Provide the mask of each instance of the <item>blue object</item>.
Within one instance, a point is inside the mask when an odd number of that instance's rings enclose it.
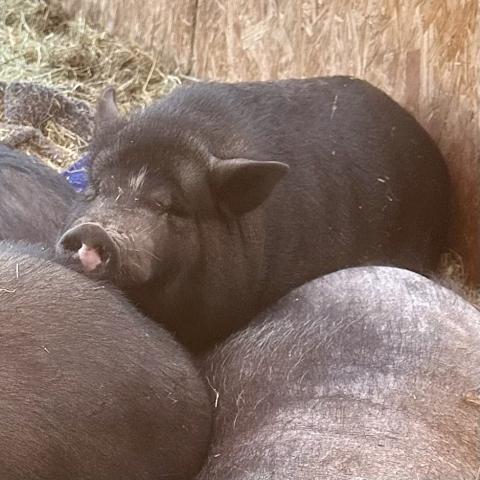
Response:
[[[72,186],[76,192],[82,192],[87,188],[88,184],[88,175],[87,171],[89,163],[91,159],[91,155],[87,152],[76,162],[70,166],[67,170],[63,171],[62,174]]]

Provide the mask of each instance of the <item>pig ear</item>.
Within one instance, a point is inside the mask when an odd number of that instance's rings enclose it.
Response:
[[[221,160],[215,159],[210,168],[210,177],[214,191],[221,205],[230,213],[239,216],[256,208],[266,200],[280,179],[288,172],[289,168],[287,164],[271,161],[255,161],[243,159]]]
[[[116,96],[114,87],[109,86],[102,92],[97,101],[95,120],[95,127],[97,132],[102,130],[111,125],[114,124],[119,117],[119,113],[118,108],[116,104]]]

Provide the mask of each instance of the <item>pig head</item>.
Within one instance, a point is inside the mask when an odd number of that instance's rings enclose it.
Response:
[[[192,272],[198,264],[203,237],[202,224],[208,224],[208,229],[217,229],[223,218],[240,218],[264,202],[277,183],[289,169],[285,163],[243,159],[218,159],[210,153],[207,146],[191,134],[192,130],[186,125],[184,131],[181,125],[165,123],[161,125],[154,114],[133,117],[129,123],[119,115],[113,88],[107,88],[101,98],[97,107],[95,140],[93,144],[93,157],[90,173],[90,186],[83,199],[72,213],[71,227],[63,234],[57,245],[58,250],[71,252],[78,260],[85,273],[101,278],[107,278],[122,287],[160,280],[167,283],[181,273]]]

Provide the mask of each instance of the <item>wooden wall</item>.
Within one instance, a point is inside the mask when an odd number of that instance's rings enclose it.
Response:
[[[154,48],[167,68],[175,68],[201,78],[233,80],[281,78],[336,74],[348,74],[365,78],[386,91],[415,114],[420,121],[439,143],[447,159],[455,188],[455,207],[451,246],[462,255],[471,279],[480,280],[480,9],[478,0],[143,0],[60,0],[70,11],[86,15],[107,30],[137,41],[143,45]]]

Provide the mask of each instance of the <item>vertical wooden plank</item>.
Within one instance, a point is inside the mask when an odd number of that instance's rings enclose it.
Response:
[[[133,40],[146,47],[154,49],[165,68],[171,71],[187,72],[191,66],[191,54],[196,4],[196,0],[177,0],[173,2],[166,0],[146,0],[142,1],[130,0],[62,0],[62,4],[70,13],[81,14],[107,31],[128,39]]]

